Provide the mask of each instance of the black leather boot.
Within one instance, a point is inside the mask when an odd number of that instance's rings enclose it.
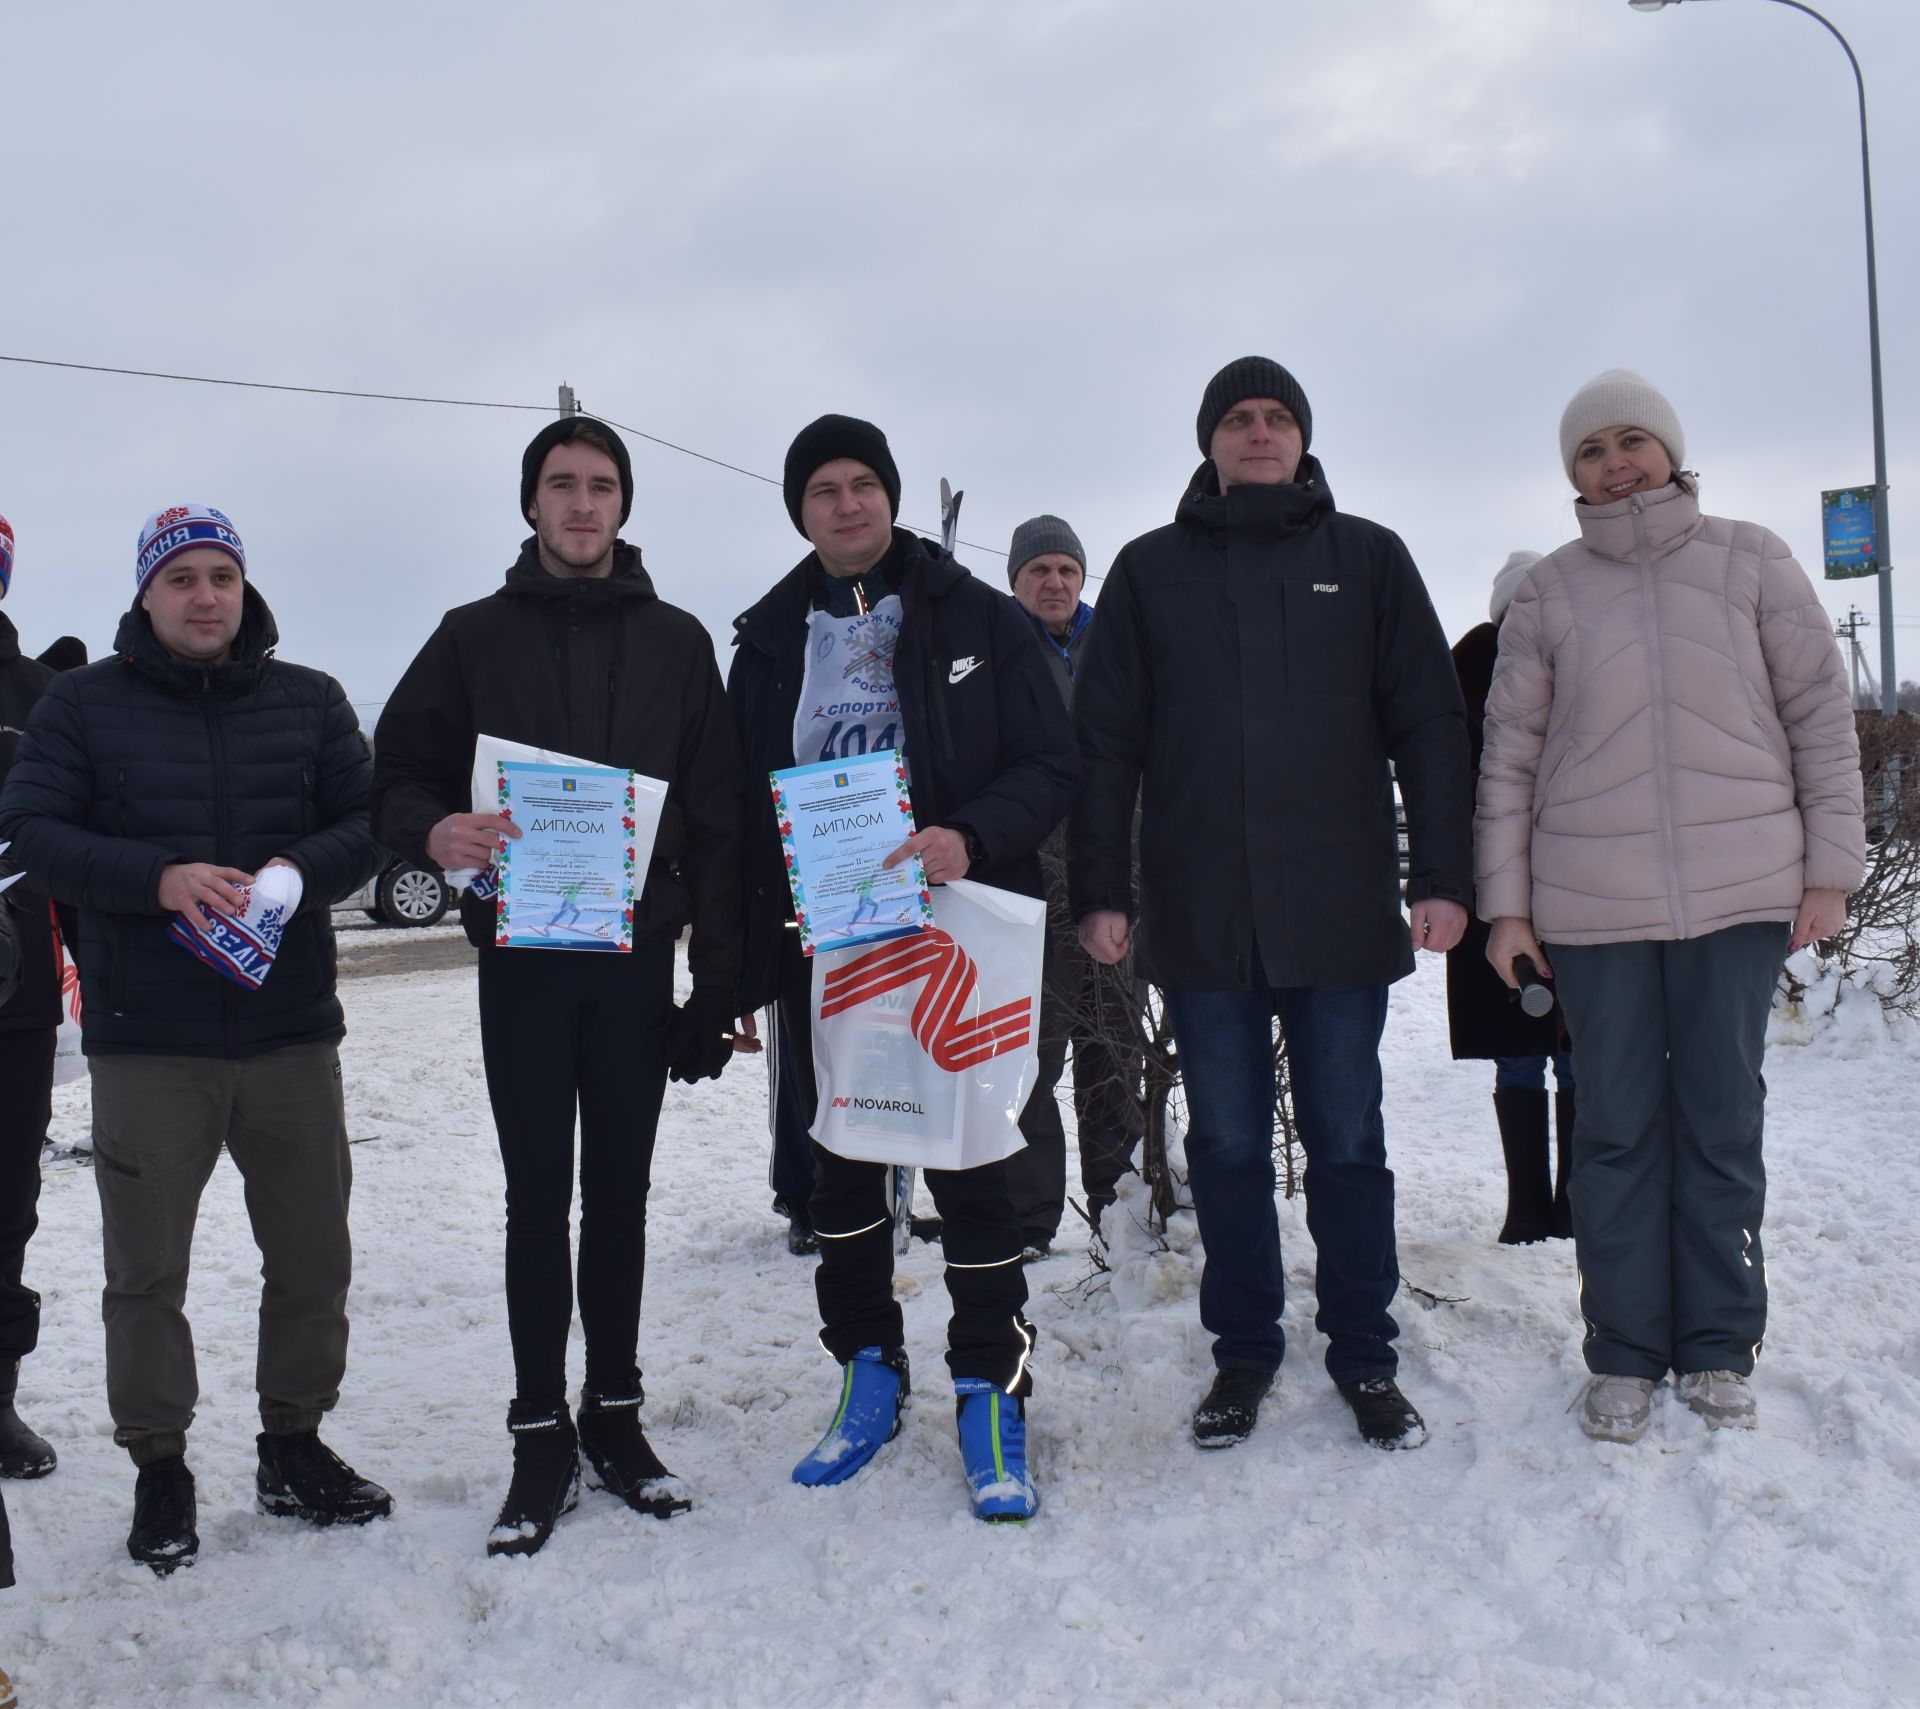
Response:
[[[1551,1233],[1552,1201],[1547,1124],[1547,1094],[1544,1089],[1495,1091],[1494,1100],[1508,1180],[1508,1209],[1498,1240],[1504,1244],[1531,1243],[1547,1239]]]
[[[20,1419],[15,1409],[15,1401],[20,1361],[0,1361],[0,1478],[31,1479],[46,1476],[56,1468],[57,1457],[51,1446]]]

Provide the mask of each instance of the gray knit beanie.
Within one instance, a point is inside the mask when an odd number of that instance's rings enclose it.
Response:
[[[1595,377],[1578,391],[1566,407],[1560,425],[1560,443],[1564,470],[1574,485],[1575,452],[1587,437],[1607,427],[1635,426],[1651,433],[1661,442],[1677,472],[1685,461],[1685,438],[1677,416],[1668,400],[1643,377],[1627,369],[1611,369]]]
[[[1057,516],[1043,514],[1023,522],[1014,531],[1007,561],[1007,570],[1010,587],[1016,582],[1020,569],[1033,559],[1044,554],[1059,553],[1072,557],[1079,565],[1084,576],[1086,569],[1086,557],[1078,537],[1068,523]]]
[[[1203,456],[1211,456],[1211,439],[1223,416],[1236,405],[1250,398],[1273,398],[1288,407],[1301,429],[1303,454],[1311,447],[1312,419],[1305,392],[1285,367],[1265,357],[1249,356],[1228,363],[1208,382],[1197,417],[1198,444]]]
[[[1490,603],[1490,620],[1497,625],[1511,603],[1528,570],[1542,559],[1542,554],[1522,549],[1512,552],[1496,576],[1492,588]]]

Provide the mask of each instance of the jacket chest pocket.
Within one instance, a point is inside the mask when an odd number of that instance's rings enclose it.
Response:
[[[1375,638],[1368,583],[1358,575],[1330,572],[1322,580],[1288,579],[1282,586],[1283,641],[1287,691],[1291,694],[1371,699]]]

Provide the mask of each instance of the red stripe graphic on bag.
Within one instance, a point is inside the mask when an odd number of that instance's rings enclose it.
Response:
[[[946,932],[936,928],[911,937],[888,942],[826,975],[820,1017],[829,1018],[874,998],[925,980],[910,1021],[913,1035],[941,1069],[953,1073],[1027,1045],[1031,1031],[1033,999],[1025,998],[968,1016],[979,974],[975,962]]]

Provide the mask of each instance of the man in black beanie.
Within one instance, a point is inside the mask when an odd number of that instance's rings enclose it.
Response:
[[[1446,640],[1405,546],[1385,528],[1337,511],[1312,445],[1313,420],[1303,388],[1279,363],[1253,356],[1229,364],[1207,384],[1195,426],[1203,460],[1169,524],[1124,546],[1100,592],[1098,642],[1078,683],[1075,712],[1087,780],[1070,829],[1070,890],[1083,945],[1111,965],[1137,943],[1144,973],[1166,992],[1190,1116],[1185,1149],[1206,1258],[1199,1313],[1214,1340],[1215,1382],[1192,1419],[1196,1445],[1219,1449],[1245,1439],[1282,1363],[1284,1279],[1274,1204],[1274,1019],[1282,1023],[1295,1114],[1307,1160],[1307,1219],[1318,1257],[1316,1326],[1327,1339],[1326,1366],[1367,1442],[1392,1449],[1418,1446],[1426,1427],[1398,1388],[1391,1302],[1399,1284],[1379,1057],[1390,983],[1413,971],[1415,946],[1442,953],[1461,936],[1471,884],[1472,791],[1462,703]],[[1394,804],[1395,776],[1404,797],[1412,862],[1402,917]],[[1130,860],[1135,803],[1144,783],[1137,907]]]
[[[1070,723],[1028,622],[1012,599],[974,578],[947,553],[895,525],[901,482],[884,434],[866,421],[828,414],[798,433],[786,457],[783,486],[789,516],[812,549],[739,619],[728,689],[742,748],[748,905],[741,989],[742,1039],[755,1038],[754,1010],[773,1007],[809,1121],[814,1111],[808,961],[800,952],[767,773],[779,768],[889,749],[906,755],[917,832],[910,840],[935,885],[964,877],[1036,897],[1043,894],[1037,847],[1070,808],[1079,772]],[[926,1172],[941,1218],[951,1302],[948,1361],[960,1406],[959,1430],[975,1510],[982,1518],[1025,1518],[1038,1504],[1024,1464],[1024,1405],[1033,1332],[1026,1320],[1021,1238],[1003,1161],[964,1171]],[[909,1384],[902,1315],[891,1289],[893,1262],[885,1165],[845,1159],[814,1144],[811,1213],[822,1256],[816,1276],[824,1346],[842,1367],[839,1405],[825,1439],[795,1467],[794,1481],[813,1487],[839,1483],[861,1469],[896,1431]],[[807,675],[833,639],[833,693]],[[840,661],[853,654],[863,661],[853,700]]]
[[[638,1511],[666,1518],[690,1505],[649,1445],[638,1419],[643,1398],[637,1352],[650,1162],[666,1081],[715,1078],[730,1059],[740,944],[739,781],[733,734],[710,638],[697,618],[659,599],[638,550],[617,538],[634,502],[630,459],[617,433],[604,422],[570,415],[541,430],[523,455],[519,511],[535,530],[493,594],[448,612],[393,692],[376,729],[374,832],[389,850],[448,868],[484,868],[514,827],[469,798],[475,740],[481,733],[660,778],[670,786],[648,869],[635,905],[632,954],[602,955],[494,946],[495,900],[466,892],[461,920],[477,950],[482,1049],[507,1183],[506,1293],[517,1388],[507,1416],[515,1460],[511,1484],[487,1547],[490,1554],[533,1554],[577,1496],[581,1450],[601,1485]],[[577,1423],[568,1406],[567,1345],[574,1304],[570,1234],[576,1108],[582,1185],[578,1301],[587,1367]],[[691,998],[672,1004],[675,938],[690,923]]]

